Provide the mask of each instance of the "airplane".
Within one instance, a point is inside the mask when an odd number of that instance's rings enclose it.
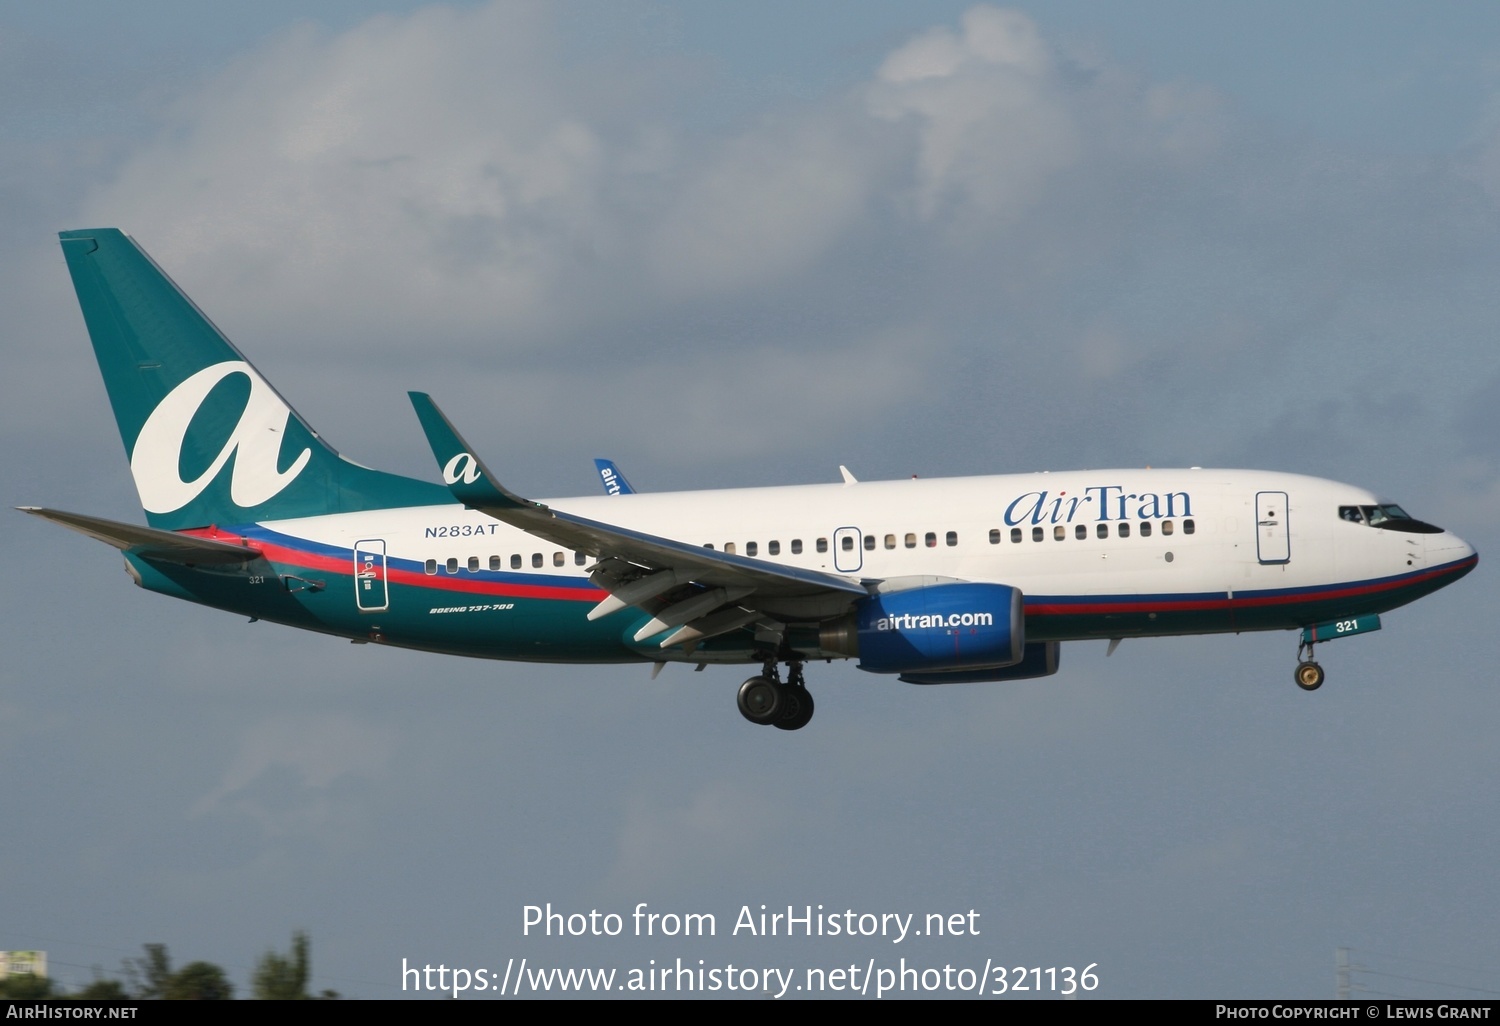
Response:
[[[815,711],[803,666],[813,660],[858,659],[858,668],[920,685],[1015,681],[1055,674],[1063,642],[1161,636],[1279,630],[1300,631],[1294,682],[1311,692],[1325,681],[1315,645],[1380,629],[1380,615],[1456,581],[1478,565],[1474,547],[1363,488],[1289,473],[1194,468],[1113,470],[861,482],[841,466],[841,483],[669,493],[632,492],[534,501],[504,486],[427,394],[408,393],[444,484],[377,471],[344,458],[321,438],[133,240],[114,228],[60,232],[61,243],[149,527],[33,506],[21,508],[118,548],[135,583],[148,590],[273,622],[376,644],[491,659],[568,663],[627,663],[746,664],[760,668],[738,687],[737,708],[752,723],[793,731],[806,726]]]
[[[593,462],[600,477],[605,493],[609,495],[634,494],[635,490],[612,460],[601,458],[595,458]]]

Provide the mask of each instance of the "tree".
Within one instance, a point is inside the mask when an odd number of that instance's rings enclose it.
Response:
[[[161,997],[171,1000],[229,1000],[232,996],[233,987],[219,966],[203,961],[195,961],[185,966],[170,977]]]
[[[298,931],[293,935],[291,952],[286,957],[273,950],[267,951],[257,964],[253,977],[254,994],[257,999],[270,1000],[299,1000],[308,999],[307,986],[310,975],[309,940],[304,932]]]
[[[71,996],[83,1000],[112,1001],[123,1001],[129,996],[124,986],[117,980],[103,978],[96,967],[96,977],[92,982]]]
[[[50,978],[29,973],[10,975],[0,981],[0,998],[15,1000],[34,1000],[53,996],[53,986]]]
[[[165,944],[145,944],[145,957],[138,959],[125,959],[124,971],[131,984],[132,996],[139,999],[212,1000],[226,1000],[232,997],[233,988],[221,968],[211,963],[200,961],[190,963],[177,972],[172,972],[170,956]]]
[[[145,999],[158,999],[164,996],[164,991],[172,976],[170,958],[165,944],[144,944],[145,957],[140,959],[125,959],[123,965],[124,974],[130,982],[134,997]]]

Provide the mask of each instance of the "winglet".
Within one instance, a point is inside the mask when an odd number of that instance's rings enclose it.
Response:
[[[606,493],[610,495],[634,494],[635,490],[629,483],[611,459],[595,458],[594,463],[599,474]]]
[[[427,393],[408,392],[410,399],[432,450],[442,471],[444,481],[455,499],[472,508],[542,509],[541,505],[525,499],[504,488],[478,457]]]

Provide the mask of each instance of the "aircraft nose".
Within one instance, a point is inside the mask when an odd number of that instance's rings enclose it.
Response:
[[[1477,566],[1477,549],[1453,533],[1446,531],[1428,543],[1428,558],[1431,563],[1445,564],[1472,559]]]

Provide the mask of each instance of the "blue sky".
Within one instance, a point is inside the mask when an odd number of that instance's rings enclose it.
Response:
[[[833,480],[842,462],[864,478],[1146,465],[1262,466],[1358,482],[1491,551],[1500,501],[1499,420],[1500,13],[1490,4],[618,4],[516,5],[0,5],[0,286],[5,498],[133,520],[141,516],[55,241],[56,230],[110,224],[132,233],[318,429],[355,460],[429,478],[433,471],[404,390],[431,390],[514,487],[539,496],[592,492],[591,456],[615,457],[638,488],[656,490]],[[816,965],[893,956],[886,942],[524,938],[522,907],[734,913],[746,903],[907,912],[981,911],[984,935],[929,943],[923,962],[1098,965],[1105,997],[1329,997],[1335,947],[1354,948],[1368,992],[1464,997],[1499,991],[1496,948],[1494,591],[1487,570],[1388,619],[1384,631],[1325,651],[1329,683],[1314,696],[1293,687],[1290,634],[1070,646],[1058,677],[1011,685],[919,690],[836,665],[817,668],[818,720],[798,735],[768,738],[733,712],[734,671],[532,667],[359,649],[139,593],[107,549],[17,514],[8,526],[0,753],[8,779],[0,860],[0,947],[49,949],[57,976],[76,984],[154,941],[227,967],[244,992],[255,957],[307,929],[319,985],[360,997],[399,997],[401,959],[492,969],[508,958],[627,967],[674,956]]]

